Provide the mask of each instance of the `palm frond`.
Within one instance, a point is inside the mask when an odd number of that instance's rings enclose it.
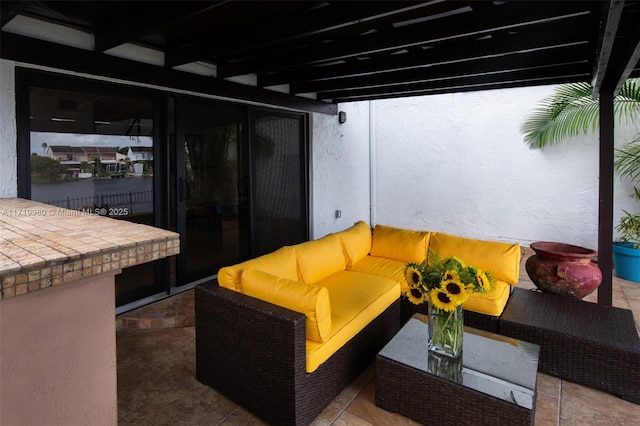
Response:
[[[635,102],[640,102],[640,79],[636,78],[637,79],[628,79],[622,87],[619,93],[619,96],[632,100],[635,100]]]
[[[625,83],[618,94],[614,99],[614,115],[618,118],[621,123],[624,120],[626,124],[632,123],[639,119],[640,119],[640,79],[628,79]]]
[[[592,97],[592,87],[587,83],[571,83],[559,86],[553,94],[539,102],[538,106],[525,120],[521,126],[521,132],[524,136],[525,143],[532,149],[538,149],[547,146],[557,144],[569,137],[575,136],[581,133],[585,134],[597,130],[599,123],[599,100]],[[625,83],[619,93],[614,99],[614,113],[620,123],[624,119],[628,124],[640,118],[640,79],[629,79]]]
[[[614,164],[614,170],[622,177],[627,177],[636,182],[640,176],[640,133],[635,138],[623,147],[616,150]]]
[[[524,135],[525,142],[533,149],[555,144],[568,137],[577,135],[581,131],[585,132],[597,128],[598,120],[598,102],[591,97],[591,87],[586,83],[572,83],[559,86],[553,94],[539,102],[538,107],[526,118],[521,127],[521,131]]]

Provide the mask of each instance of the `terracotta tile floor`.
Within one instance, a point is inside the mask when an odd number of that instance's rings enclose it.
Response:
[[[148,425],[261,425],[261,421],[211,388],[198,382],[195,377],[195,326],[180,327],[179,321],[156,322],[157,329],[123,328],[117,332],[119,424]],[[620,399],[609,394],[539,373],[538,377],[535,425],[581,425],[640,425],[640,406]],[[370,367],[338,396],[315,421],[315,425],[351,426],[370,425],[416,425],[413,421],[399,415],[387,412],[374,405],[375,382],[373,366]],[[614,305],[632,310],[638,326],[640,318],[640,284],[614,278]],[[168,307],[174,318],[193,316],[193,294],[191,290],[145,310],[160,316],[157,306]],[[520,287],[528,288],[534,287],[522,268]],[[152,319],[136,314],[144,328],[151,328]],[[172,312],[187,311],[180,314]]]

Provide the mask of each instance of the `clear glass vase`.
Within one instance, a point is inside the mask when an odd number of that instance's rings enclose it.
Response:
[[[458,383],[462,383],[463,379],[462,371],[463,369],[463,354],[462,350],[457,357],[451,357],[428,351],[427,366],[429,372],[434,375],[452,382]]]
[[[455,358],[460,354],[463,342],[463,308],[460,304],[451,311],[447,311],[430,306],[429,313],[428,334],[429,332],[428,347],[429,351]]]

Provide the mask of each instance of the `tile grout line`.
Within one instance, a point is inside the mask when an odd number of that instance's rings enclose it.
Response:
[[[221,416],[222,420],[219,424],[221,424],[230,419],[239,409],[239,408],[234,409],[231,414],[225,415],[212,406],[203,398],[194,393],[184,385],[174,379],[167,373],[160,369],[141,357],[136,354],[136,356],[158,375],[167,380],[175,387],[184,391],[192,398],[199,403],[204,405]],[[173,389],[168,389],[167,391],[162,393],[157,396],[154,400],[160,397]],[[144,405],[142,405],[133,410],[132,412],[141,408]]]
[[[558,405],[557,413],[557,417],[556,422],[557,426],[560,426],[561,419],[562,403],[563,382],[562,378],[559,380],[558,391],[558,402],[557,407]]]
[[[148,362],[137,353],[137,352],[130,349],[123,345],[137,360],[129,364],[132,364],[136,362],[142,362],[151,369],[155,373],[166,379],[166,377]],[[135,407],[122,416],[118,415],[118,422],[119,422],[132,414],[144,406],[160,397],[165,394],[171,390],[171,388],[163,392],[162,392],[150,401],[148,401]],[[174,384],[172,380],[172,384]]]

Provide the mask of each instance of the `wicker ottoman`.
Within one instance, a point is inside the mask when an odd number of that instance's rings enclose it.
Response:
[[[630,310],[598,305],[561,296],[516,288],[513,293],[500,319],[500,334],[541,345],[539,371],[577,383],[609,392],[636,403],[640,403],[640,341],[632,313]]]
[[[427,324],[424,316],[418,314],[407,323],[376,357],[375,390],[375,404],[388,411],[396,412],[426,425],[432,424],[445,425],[534,425],[537,368],[539,349],[537,345],[465,327],[462,356],[455,360],[429,353],[427,349]]]

